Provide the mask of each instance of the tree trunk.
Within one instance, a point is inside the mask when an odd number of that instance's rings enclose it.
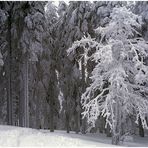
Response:
[[[144,129],[142,125],[141,118],[139,118],[139,135],[142,137],[144,137]]]
[[[84,57],[83,57],[81,62],[82,72],[82,94],[85,90],[85,70],[84,61]],[[82,129],[81,130],[82,134],[86,134],[86,118],[85,116],[82,120]],[[83,110],[82,109],[82,111],[83,111]]]
[[[112,129],[113,127],[112,132],[112,144],[114,145],[118,145],[120,141],[120,138],[121,134],[120,136],[121,132],[121,109],[119,108],[121,108],[120,104],[119,99],[116,99],[116,103],[113,103],[112,106],[113,106],[114,118],[112,122],[113,122],[113,126]]]
[[[109,125],[107,125],[106,131],[106,135],[107,137],[111,137],[112,136],[111,131],[111,129]]]
[[[76,114],[76,120],[75,118],[76,124],[76,128],[75,131],[77,135],[79,132],[80,126],[79,122],[80,120],[78,112]]]
[[[12,18],[11,14],[12,16],[12,12],[13,6],[10,10],[9,14],[8,23],[8,37],[9,35],[8,42],[9,46],[8,59],[8,74],[7,72],[8,76],[8,87],[7,91],[8,89],[7,96],[8,94],[7,107],[7,115],[8,125],[13,125],[13,111],[12,106],[13,108],[13,104],[12,101],[13,103],[12,96],[12,78],[11,74],[12,70],[11,66],[12,68],[11,62],[12,64],[12,47],[11,40],[12,42],[11,27],[12,19],[10,18]]]
[[[49,91],[49,98],[50,112],[50,132],[54,132],[54,109],[55,105],[54,107],[55,96],[55,92],[54,94],[55,90],[54,92],[55,87],[54,89],[55,84],[54,86],[55,80],[55,76],[56,76],[54,64],[52,63],[51,62],[50,68],[51,74],[49,80],[50,78],[49,83],[48,90],[47,94]]]
[[[81,112],[80,111],[80,107],[79,103],[77,103],[76,108],[76,115],[75,119],[76,125],[76,129],[75,130],[77,135],[80,131],[80,116]],[[78,97],[77,100],[78,102]]]
[[[101,115],[99,119],[100,120],[99,124],[100,122],[99,128],[99,132],[102,133],[103,133],[104,127],[104,119]]]
[[[112,144],[114,145],[118,145],[120,140],[120,138],[119,134],[115,133],[114,133],[112,137]]]
[[[29,96],[28,91],[29,93],[28,88],[28,84],[29,86],[28,81],[28,62],[29,58],[28,57],[28,53],[25,59],[25,78],[24,87],[25,85],[24,89],[25,95],[24,93],[25,97],[24,95],[25,99],[25,118],[24,116],[25,120],[25,127],[29,127]]]
[[[54,132],[54,113],[53,106],[54,108],[53,104],[54,105],[53,101],[54,101],[53,97],[55,96],[51,96],[50,99],[50,132]],[[52,91],[53,91],[53,90],[52,89]],[[51,93],[52,93],[52,92],[51,91]]]
[[[35,116],[36,128],[39,129],[40,129],[41,125],[40,112],[40,105],[37,97],[39,96],[39,92],[37,91],[35,98],[35,106],[36,104],[35,111],[36,109]]]
[[[27,52],[25,57],[24,55],[24,61],[22,67],[22,73],[21,84],[19,85],[22,85],[21,90],[20,103],[19,110],[20,116],[19,114],[20,126],[25,127],[29,127],[29,101],[28,86],[28,59],[29,61],[28,56]]]
[[[66,128],[68,134],[70,132],[69,119],[69,113],[66,113]]]
[[[65,110],[66,124],[66,130],[68,134],[70,131],[70,124],[69,126],[70,119],[69,115],[70,113],[68,103],[68,97],[65,98],[66,103],[65,106],[66,104],[65,108],[66,106]]]

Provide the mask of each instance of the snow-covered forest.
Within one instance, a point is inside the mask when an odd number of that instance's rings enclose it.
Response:
[[[110,137],[112,145],[122,145],[124,141],[135,141],[134,137],[148,137],[148,1],[142,1],[131,2],[127,1],[72,1],[68,2],[60,1],[57,3],[50,1],[46,2],[22,1],[18,2],[6,1],[0,1],[0,125],[6,125],[37,129],[48,132],[61,131],[68,134],[89,135],[93,139],[95,134],[105,135],[106,138]],[[2,132],[3,126],[0,127],[0,137]]]

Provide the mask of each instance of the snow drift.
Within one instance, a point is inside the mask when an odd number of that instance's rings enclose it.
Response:
[[[83,137],[79,138],[80,135],[76,137],[76,136],[71,137],[71,134],[66,134],[64,130],[64,132],[60,131],[57,131],[53,133],[48,132],[50,131],[44,130],[37,130],[28,128],[24,128],[11,126],[0,126],[0,146],[49,146],[47,147],[52,146],[92,146],[112,146],[108,144],[105,144],[88,140],[89,139],[82,139]]]

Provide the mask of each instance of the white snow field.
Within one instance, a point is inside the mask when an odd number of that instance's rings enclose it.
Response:
[[[45,146],[52,147],[71,146],[75,146],[100,147],[111,147],[114,145],[111,145],[111,138],[109,138],[102,134],[85,134],[87,135],[76,134],[73,132],[69,134],[68,134],[64,131],[58,131],[58,130],[51,134],[49,130],[39,130],[28,128],[24,128],[12,126],[5,126],[1,125],[0,128],[0,147],[3,146],[17,146],[15,147],[24,146]],[[143,138],[143,142],[140,138],[136,143],[135,141],[124,144],[126,146],[148,146],[147,137]]]

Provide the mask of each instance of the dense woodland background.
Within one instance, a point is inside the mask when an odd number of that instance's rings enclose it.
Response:
[[[96,38],[96,41],[100,41],[100,35],[96,33],[95,29],[99,27],[106,27],[111,20],[110,16],[114,8],[125,7],[135,14],[142,17],[142,27],[137,31],[141,34],[136,36],[134,32],[134,37],[140,37],[146,41],[148,41],[148,2],[119,2],[103,1],[91,2],[79,1],[71,2],[68,4],[61,0],[58,7],[51,2],[1,2],[0,3],[0,85],[0,124],[34,128],[39,129],[50,129],[50,131],[59,130],[64,130],[68,132],[73,131],[77,133],[97,132],[106,133],[107,136],[111,136],[113,133],[108,123],[105,127],[107,115],[105,116],[96,112],[95,121],[92,128],[87,120],[89,115],[82,118],[82,112],[86,111],[82,101],[84,98],[82,95],[90,85],[92,81],[90,77],[93,73],[92,72],[96,65],[94,61],[90,59],[86,62],[85,57],[81,55],[86,52],[84,50],[90,46],[91,50],[88,51],[88,56],[92,55],[95,51],[95,47],[86,44],[87,40],[85,42],[85,48],[79,45],[84,43],[84,42],[80,43],[74,41],[89,38]],[[146,107],[142,110],[144,117],[140,113],[137,125],[135,122],[137,112],[128,115],[123,123],[120,127],[115,127],[121,129],[120,136],[128,132],[129,135],[138,134],[143,137],[145,132],[147,131],[144,125],[148,111]],[[75,49],[75,54],[68,54],[68,48],[69,50]],[[148,84],[146,81],[143,86],[147,89]],[[106,80],[105,85],[106,89],[109,85]],[[115,139],[113,143],[117,144],[119,140]],[[102,92],[96,91],[94,96]],[[148,95],[143,96],[148,100]],[[140,105],[143,106],[140,102],[136,102]],[[77,44],[77,48],[73,46]],[[117,134],[119,129],[116,129]]]

